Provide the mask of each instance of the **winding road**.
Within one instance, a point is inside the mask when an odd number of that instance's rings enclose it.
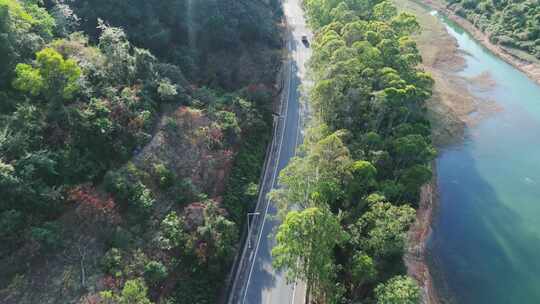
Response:
[[[249,235],[251,246],[246,245],[243,250],[228,301],[229,304],[303,304],[305,297],[305,288],[302,282],[288,284],[284,273],[278,271],[272,267],[271,251],[275,243],[275,232],[280,223],[276,217],[277,209],[273,203],[267,199],[268,192],[277,187],[279,173],[288,163],[291,158],[295,155],[297,146],[302,142],[302,122],[307,112],[300,102],[301,93],[300,88],[305,82],[305,65],[311,54],[310,47],[302,42],[302,36],[306,35],[311,42],[313,36],[306,23],[301,5],[301,0],[283,0],[283,7],[287,25],[287,37],[286,46],[288,50],[288,57],[284,65],[284,83],[279,114],[274,124],[274,135],[269,154],[267,159],[257,206],[255,212],[259,214],[252,217]]]

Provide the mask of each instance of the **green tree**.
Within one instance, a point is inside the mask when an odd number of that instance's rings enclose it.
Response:
[[[373,17],[376,19],[383,21],[388,21],[390,20],[397,15],[397,8],[389,1],[384,1],[379,3],[373,7]]]
[[[351,171],[352,171],[353,178],[350,184],[350,191],[352,195],[362,196],[366,195],[372,191],[377,184],[376,178],[377,174],[377,170],[370,162],[361,160],[353,163]]]
[[[377,272],[374,261],[371,257],[366,254],[362,252],[357,252],[353,257],[351,267],[351,271],[353,288],[352,289],[360,287],[365,283],[370,282],[376,278]]]
[[[104,291],[100,293],[101,303],[106,304],[152,304],[152,302],[148,299],[147,294],[148,289],[143,280],[141,279],[127,280],[119,296],[111,291]]]
[[[416,33],[420,30],[420,26],[417,21],[415,16],[409,13],[400,13],[398,16],[394,17],[391,21],[392,26],[396,31],[400,37],[403,36],[410,35]]]
[[[415,281],[409,277],[403,276],[398,276],[391,278],[388,282],[379,284],[375,289],[375,295],[377,300],[377,304],[416,304],[420,303],[421,296],[419,287]]]
[[[161,235],[160,240],[160,244],[163,249],[170,249],[179,247],[183,245],[187,240],[187,235],[184,231],[184,222],[182,218],[178,216],[176,212],[172,211],[163,220],[161,224],[160,231]]]
[[[412,134],[406,136],[395,139],[393,143],[394,145],[394,150],[395,158],[399,165],[409,165],[417,163],[420,163],[432,160],[435,156],[436,152],[423,136],[416,134]]]
[[[0,239],[9,242],[14,241],[19,237],[18,233],[24,226],[24,215],[19,211],[11,209],[12,210],[7,210],[0,213]]]
[[[381,258],[391,256],[402,253],[404,249],[406,238],[406,234],[409,227],[415,219],[415,210],[409,206],[405,205],[401,206],[394,206],[389,203],[373,203],[367,213],[366,211],[353,227],[353,239],[362,249],[376,257]]]
[[[335,246],[341,244],[345,239],[345,234],[340,225],[337,218],[324,208],[309,208],[302,211],[291,211],[280,226],[276,236],[277,243],[272,252],[274,266],[278,269],[285,269],[289,280],[301,279],[307,281],[307,290],[308,294],[314,295],[316,299],[322,299],[330,297],[331,288],[334,272],[333,250]]]
[[[150,261],[145,265],[144,270],[144,276],[146,280],[151,286],[154,285],[158,284],[164,280],[167,277],[168,273],[166,266],[161,263],[162,262],[156,261]]]
[[[36,53],[36,62],[35,67],[27,64],[18,64],[15,71],[17,75],[13,84],[15,88],[35,96],[42,94],[47,101],[56,102],[72,98],[79,88],[78,81],[81,75],[81,70],[75,61],[71,59],[66,60],[58,52],[51,48],[46,48]]]
[[[220,265],[230,261],[231,261],[238,237],[238,229],[235,223],[227,219],[224,215],[224,211],[219,208],[214,201],[210,201],[205,202],[204,217],[204,223],[198,227],[194,237],[196,242],[204,242],[207,246],[206,254],[203,258],[204,262],[211,262],[218,269],[226,265]]]
[[[418,198],[419,192],[420,187],[429,182],[432,177],[432,171],[424,165],[415,165],[411,167],[403,171],[403,172],[400,176],[400,182],[404,185],[405,189],[405,193],[403,193],[406,200],[413,200]]]
[[[305,208],[315,206],[328,205],[337,209],[337,204],[346,194],[345,184],[351,177],[352,162],[349,151],[340,138],[344,135],[341,131],[325,136],[325,129],[321,128],[308,130],[305,148],[305,156],[293,158],[288,165],[280,174],[279,180],[281,187],[270,194],[271,199],[277,200],[281,214],[286,214],[291,207],[295,205]]]
[[[391,1],[379,0],[303,0],[310,25],[318,32],[312,44],[313,54],[308,67],[315,82],[310,92],[310,101],[315,123],[325,125],[327,132],[313,140],[306,136],[305,145],[280,176],[280,188],[272,193],[270,197],[280,205],[280,212],[285,213],[291,206],[310,207],[328,206],[332,212],[343,215],[342,222],[355,223],[348,226],[351,237],[349,246],[336,251],[336,257],[346,260],[348,269],[340,269],[343,273],[333,279],[334,286],[348,289],[344,294],[350,297],[348,301],[365,301],[366,294],[372,294],[372,283],[382,279],[383,274],[395,270],[395,265],[403,252],[408,228],[414,219],[415,211],[402,201],[417,202],[419,188],[430,178],[429,163],[435,155],[430,139],[430,126],[425,116],[426,101],[431,95],[433,80],[418,68],[422,59],[415,42],[410,36],[421,30],[413,14],[399,13]],[[347,154],[340,153],[339,145],[328,144],[336,141],[329,138],[326,144],[320,145],[324,138],[337,130],[345,136],[338,136]],[[348,155],[340,161],[348,167],[343,171],[331,161],[326,163],[321,155]],[[401,205],[396,207],[387,201]]]
[[[11,79],[14,66],[19,62],[25,60],[39,49],[48,41],[52,38],[53,31],[55,24],[54,20],[47,12],[45,8],[41,8],[35,3],[29,1],[5,0],[0,0],[0,34],[0,68],[0,89],[6,88]]]
[[[125,33],[121,28],[112,27],[105,25],[100,19],[99,27],[102,32],[99,38],[99,47],[106,57],[106,63],[107,75],[109,79],[113,84],[128,85],[132,83],[136,74],[136,60],[131,51],[131,45]]]
[[[31,227],[31,235],[32,239],[40,243],[44,251],[50,251],[58,248],[63,245],[63,241],[61,227],[60,223],[52,222],[46,222],[40,227]]]

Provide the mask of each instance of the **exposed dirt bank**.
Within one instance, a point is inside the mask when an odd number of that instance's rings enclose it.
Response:
[[[437,199],[437,190],[435,178],[432,182],[422,187],[420,205],[418,209],[415,223],[409,232],[409,246],[404,258],[405,263],[408,271],[408,275],[413,277],[419,282],[422,292],[422,303],[427,304],[437,304],[441,303],[436,289],[433,280],[427,261],[427,241],[432,231],[431,227],[433,214]]]
[[[439,0],[416,0],[442,13],[450,19],[455,22],[466,30],[478,41],[491,51],[507,62],[523,72],[530,78],[539,84],[540,84],[540,65],[537,63],[531,62],[523,58],[519,58],[508,49],[502,46],[492,43],[489,38],[489,34],[484,33],[467,20],[455,14],[455,12],[448,8],[444,2]]]

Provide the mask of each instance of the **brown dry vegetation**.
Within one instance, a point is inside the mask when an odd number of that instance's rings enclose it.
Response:
[[[30,24],[19,24],[18,14],[28,8],[18,0],[7,0],[0,3],[0,25],[10,33],[2,42],[23,41],[33,47],[21,51],[16,43],[1,50],[10,59],[1,63],[3,71],[12,71],[17,63],[30,63],[41,48],[65,61],[73,59],[76,75],[82,75],[77,87],[80,91],[68,101],[29,93],[10,86],[16,75],[0,73],[1,125],[2,157],[0,165],[11,185],[2,189],[1,227],[9,232],[1,234],[0,270],[0,304],[64,303],[98,303],[101,291],[109,290],[117,298],[128,281],[145,281],[141,293],[153,302],[183,304],[216,302],[226,283],[225,279],[237,247],[245,213],[254,200],[267,142],[271,136],[271,112],[277,91],[275,78],[281,65],[282,49],[280,1],[164,1],[149,7],[145,1],[70,1],[69,16],[82,22],[53,30],[53,4],[48,1],[23,18]],[[27,149],[41,156],[47,150],[47,168],[43,180],[22,172]],[[7,132],[19,103],[40,114],[32,119],[20,119],[31,128],[18,132]],[[3,145],[8,137],[24,148],[8,155]],[[194,3],[197,8],[188,14],[183,8]],[[27,20],[34,13],[39,15],[35,24]]]
[[[196,187],[213,198],[222,193],[224,181],[230,168],[234,152],[230,149],[215,149],[213,141],[221,142],[223,134],[202,111],[187,107],[181,106],[168,115],[163,116],[160,122],[159,129],[151,141],[133,161],[138,168],[149,173],[152,169],[153,164],[162,163],[179,177],[189,177]]]
[[[122,219],[115,208],[112,198],[99,189],[91,189],[86,192],[100,201],[111,201],[111,216],[117,217],[116,221],[108,220],[102,223],[95,221],[89,222],[89,217],[84,212],[84,200],[72,199],[72,210],[62,217],[62,226],[70,228],[65,235],[70,238],[64,240],[66,247],[61,253],[43,259],[36,255],[36,260],[31,260],[37,245],[29,243],[12,256],[14,260],[4,261],[1,266],[3,270],[14,263],[21,263],[20,257],[24,257],[27,261],[25,275],[17,275],[6,288],[0,291],[0,298],[3,304],[39,304],[75,303],[80,296],[80,291],[85,290],[90,294],[100,290],[122,287],[122,279],[104,275],[101,268],[101,259],[107,247],[102,234],[113,234],[116,227],[106,226],[113,224],[114,226],[122,224]],[[180,178],[189,178],[198,190],[207,194],[219,203],[227,175],[231,168],[234,154],[231,149],[214,149],[209,134],[220,136],[210,120],[201,110],[181,106],[163,115],[151,141],[131,162],[142,172],[151,172],[153,164],[164,163]],[[141,239],[152,240],[157,236],[159,222],[167,212],[176,209],[181,214],[190,212],[196,204],[187,206],[184,212],[176,203],[173,195],[159,190],[148,175],[145,182],[156,196],[151,223],[144,231],[139,231],[145,236]],[[140,274],[144,261],[151,258],[169,262],[172,257],[164,256],[164,252],[155,249],[155,243],[139,243],[138,249],[130,252],[124,257],[127,267],[126,275]],[[173,286],[181,278],[172,276],[167,285]]]

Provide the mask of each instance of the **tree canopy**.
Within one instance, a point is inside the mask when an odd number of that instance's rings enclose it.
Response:
[[[69,59],[65,60],[61,54],[51,48],[46,48],[36,53],[36,67],[26,64],[18,64],[15,69],[16,77],[13,83],[14,87],[20,90],[35,96],[42,94],[45,99],[49,101],[54,102],[72,98],[79,88],[78,81],[81,75],[81,70],[77,64],[73,59]]]
[[[413,14],[399,13],[391,1],[343,0],[305,0],[304,4],[309,22],[316,34],[312,44],[313,54],[309,62],[309,71],[314,81],[308,97],[313,117],[303,145],[297,155],[281,173],[279,178],[280,188],[271,193],[270,198],[277,203],[285,220],[280,229],[288,229],[288,213],[298,217],[297,208],[313,208],[329,210],[338,220],[338,226],[349,236],[343,243],[333,244],[334,250],[327,259],[334,261],[336,271],[330,289],[313,283],[313,294],[330,303],[349,301],[371,301],[375,298],[381,303],[418,303],[415,283],[411,280],[406,281],[407,290],[401,299],[400,281],[393,280],[386,283],[389,287],[374,288],[376,284],[402,272],[401,257],[406,246],[407,232],[415,217],[414,206],[418,203],[420,187],[431,180],[431,162],[437,154],[431,143],[430,124],[426,117],[426,101],[431,95],[433,79],[419,68],[422,58],[411,36],[421,30]],[[301,245],[305,247],[323,245],[324,240],[305,238]],[[309,231],[319,231],[321,225],[312,220]],[[325,271],[324,265],[318,264],[318,271]],[[287,267],[296,270],[289,259]]]
[[[273,263],[277,269],[285,269],[289,281],[299,280],[306,281],[308,285],[308,294],[313,294],[316,299],[324,299],[326,293],[329,293],[335,273],[335,266],[333,260],[333,248],[345,240],[345,234],[340,226],[337,218],[327,210],[313,207],[300,211],[292,211],[288,213],[284,221],[280,226],[276,236],[276,246],[272,249]]]
[[[414,304],[419,303],[420,299],[420,291],[417,285],[411,278],[403,276],[398,276],[391,278],[388,282],[378,285],[375,291],[377,302],[379,304]]]

